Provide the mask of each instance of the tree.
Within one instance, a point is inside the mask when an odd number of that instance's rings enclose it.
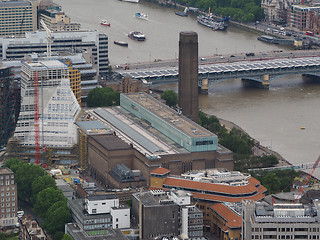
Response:
[[[50,187],[54,189],[57,189],[56,183],[54,179],[51,176],[47,175],[43,175],[45,176],[40,176],[35,179],[32,184],[32,198],[34,203],[37,197],[38,193],[47,188]]]
[[[70,210],[67,205],[66,201],[62,200],[54,203],[48,210],[46,214],[45,219],[44,225],[49,234],[53,234],[59,231],[63,231],[66,223],[71,222],[72,219],[71,216]]]
[[[73,240],[73,238],[69,235],[67,233],[65,234],[64,235],[62,239],[63,240]]]
[[[165,100],[167,105],[171,107],[173,107],[177,105],[178,101],[178,94],[172,90],[165,90],[161,95],[161,99]]]
[[[95,107],[114,106],[118,106],[120,103],[120,93],[113,90],[113,89],[109,87],[106,87],[102,88],[96,88],[90,91],[87,98],[87,103],[89,107]]]
[[[38,193],[34,206],[35,211],[39,214],[40,217],[42,217],[46,216],[47,213],[49,208],[55,203],[61,201],[66,201],[66,199],[61,191],[53,188],[52,187],[48,187],[50,188],[47,188]]]
[[[28,202],[32,196],[32,184],[35,178],[39,176],[43,176],[46,174],[44,170],[39,166],[31,164],[26,163],[22,163],[17,169],[15,173],[15,179],[17,183],[18,191],[18,196],[20,200]]]

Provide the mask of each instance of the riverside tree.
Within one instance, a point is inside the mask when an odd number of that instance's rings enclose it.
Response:
[[[165,90],[161,95],[161,99],[165,100],[166,101],[166,105],[171,106],[169,107],[173,107],[177,105],[178,101],[178,94],[172,90]]]
[[[109,87],[106,87],[102,88],[96,88],[90,91],[87,97],[87,103],[89,107],[101,107],[114,106],[118,106],[120,103],[120,93],[113,90],[113,89]]]

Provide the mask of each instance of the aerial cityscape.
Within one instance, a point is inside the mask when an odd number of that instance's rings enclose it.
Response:
[[[320,2],[315,0],[93,0],[0,0],[0,188],[1,196],[0,239],[61,240],[240,240],[265,239],[320,239],[320,142],[316,139],[320,134],[318,103],[320,99]]]

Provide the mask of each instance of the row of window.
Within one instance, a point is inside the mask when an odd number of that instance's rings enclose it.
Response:
[[[8,179],[5,183],[7,183],[5,185],[10,185],[10,181]],[[0,181],[0,185],[4,185],[4,182],[5,181]],[[14,180],[11,180],[11,184],[14,184]]]
[[[317,235],[312,235],[314,236],[308,235],[276,235],[252,235],[252,239],[320,239],[320,237],[317,233]]]
[[[252,232],[265,232],[269,231],[280,232],[300,232],[298,231],[320,232],[320,228],[303,228],[299,227],[301,228],[252,228]]]
[[[7,202],[11,201],[10,197],[6,197],[8,198],[1,198],[1,202],[5,202],[6,199]],[[12,197],[12,201],[15,201],[15,197]],[[13,193],[13,195],[14,195],[14,194]]]
[[[6,213],[4,212],[10,213],[11,212],[11,208],[6,208],[6,212],[4,208],[2,208],[1,211],[1,213]],[[12,208],[12,212],[15,212],[15,208]]]
[[[6,187],[6,191],[10,191],[10,187]],[[15,190],[15,186],[13,186],[12,185],[11,190]],[[4,189],[2,186],[1,191],[5,191],[5,187]],[[13,175],[10,177],[13,178]],[[2,178],[1,177],[1,179],[2,179]]]

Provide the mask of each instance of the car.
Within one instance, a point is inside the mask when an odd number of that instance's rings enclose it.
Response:
[[[206,61],[206,58],[201,58],[201,61]]]
[[[246,53],[246,56],[255,56],[255,53],[251,52],[252,53]]]
[[[223,59],[225,57],[221,56],[220,55],[220,59]]]
[[[235,55],[231,55],[230,57],[235,57]]]
[[[17,211],[17,217],[20,218],[24,215],[24,211],[20,210],[21,211]]]
[[[262,52],[262,55],[266,55],[268,54],[264,52],[263,54]]]

